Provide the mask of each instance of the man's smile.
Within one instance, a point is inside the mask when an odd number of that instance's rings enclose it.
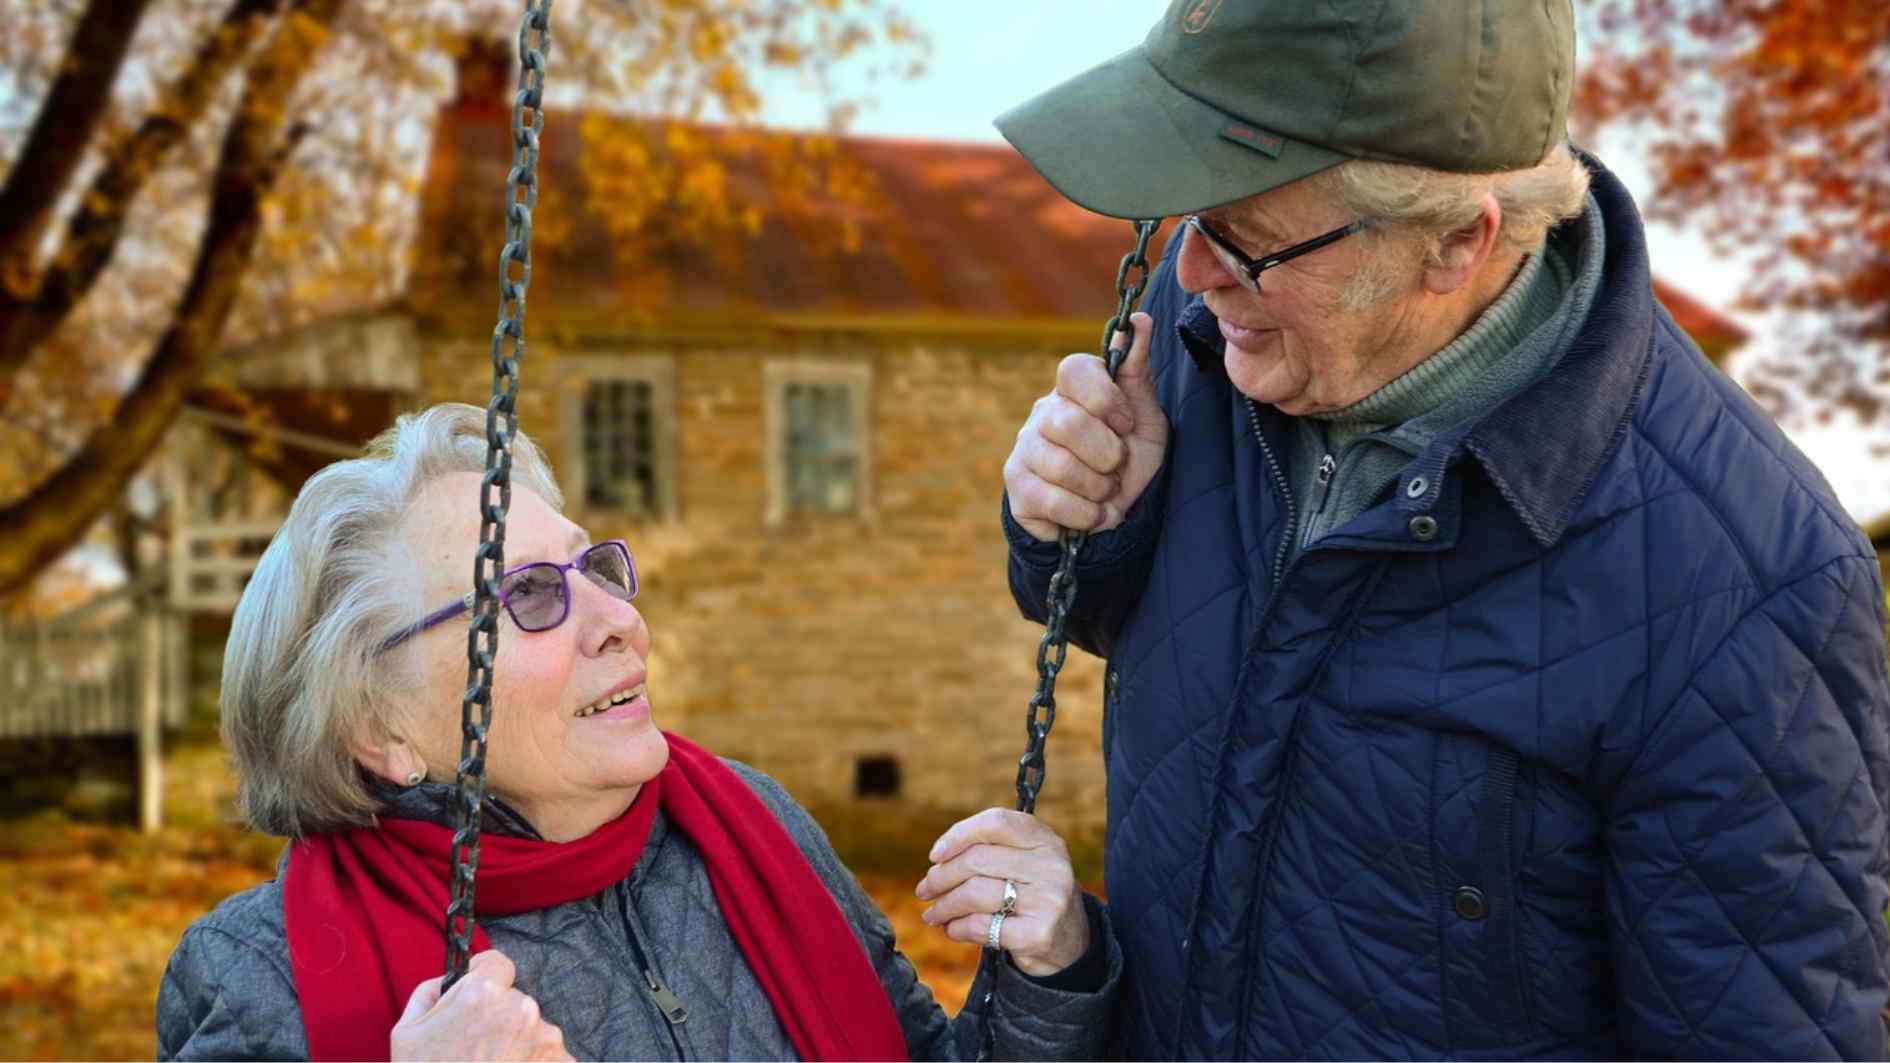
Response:
[[[1276,330],[1245,327],[1222,318],[1217,320],[1218,326],[1223,337],[1228,344],[1246,351],[1253,351],[1259,343],[1263,342],[1267,336]]]

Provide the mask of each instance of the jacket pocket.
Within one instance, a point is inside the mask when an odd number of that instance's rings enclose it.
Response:
[[[1514,838],[1519,761],[1516,750],[1492,745],[1477,808],[1478,859],[1482,909],[1490,1008],[1495,1017],[1512,1021],[1527,1020],[1530,1008],[1520,957],[1520,918]],[[1468,908],[1474,902],[1461,896],[1453,901]]]

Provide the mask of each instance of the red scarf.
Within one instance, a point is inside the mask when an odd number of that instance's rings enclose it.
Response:
[[[625,815],[569,844],[486,835],[480,845],[476,901],[481,916],[508,915],[592,896],[628,876],[642,851],[658,807],[702,855],[727,926],[799,1055],[805,1060],[907,1059],[904,1038],[883,988],[837,904],[789,835],[745,783],[712,754],[667,733],[670,752],[667,768],[646,784]],[[417,984],[442,972],[442,917],[449,898],[451,829],[430,823],[388,819],[379,826],[294,841],[282,885],[291,967],[313,1060],[388,1060],[390,1031]],[[474,928],[473,952],[491,947],[483,930]]]

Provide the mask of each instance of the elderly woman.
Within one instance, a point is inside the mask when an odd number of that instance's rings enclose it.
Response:
[[[157,1016],[159,1057],[247,1059],[962,1058],[974,1055],[980,984],[963,1014],[949,1021],[897,949],[888,922],[841,864],[813,820],[772,780],[657,729],[647,671],[650,631],[635,606],[635,562],[622,541],[595,542],[560,512],[561,494],[537,448],[518,436],[502,598],[503,651],[497,662],[478,888],[479,934],[468,976],[441,993],[441,921],[448,888],[467,609],[463,585],[478,537],[484,411],[450,404],[400,419],[362,458],[332,465],[307,483],[237,606],[226,655],[221,707],[248,823],[292,839],[275,880],[231,897],[185,932],[161,984]],[[1121,968],[1101,905],[1077,889],[1062,840],[1030,816],[994,809],[957,823],[938,840],[917,894],[932,903],[924,918],[958,941],[998,939],[1010,958],[996,973],[994,1049],[1002,1057],[1094,1058]]]

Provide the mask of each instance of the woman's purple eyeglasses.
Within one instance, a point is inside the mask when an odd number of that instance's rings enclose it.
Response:
[[[609,540],[584,549],[571,563],[534,562],[506,571],[499,581],[498,597],[521,631],[538,632],[556,628],[568,618],[570,610],[569,572],[577,569],[608,594],[623,601],[633,600],[639,588],[633,559],[624,540]],[[378,649],[382,654],[401,642],[471,609],[475,597],[471,593],[389,637]]]

